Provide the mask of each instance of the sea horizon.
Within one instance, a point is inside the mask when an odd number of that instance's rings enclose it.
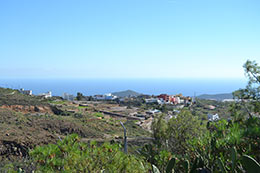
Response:
[[[108,78],[100,79],[89,78],[81,79],[49,78],[40,79],[32,78],[17,79],[13,78],[0,78],[0,87],[7,88],[18,89],[23,88],[27,90],[32,90],[35,95],[49,91],[51,91],[54,96],[62,96],[63,93],[67,93],[75,95],[80,92],[86,95],[104,94],[127,90],[131,90],[135,91],[139,93],[151,95],[158,95],[163,93],[168,94],[177,94],[181,93],[186,96],[191,96],[205,94],[215,94],[230,93],[236,90],[241,88],[245,88],[247,83],[246,79],[236,78],[220,78],[214,79],[202,78],[198,79],[190,78],[161,78],[163,79],[155,78],[135,78],[121,79],[117,78],[109,79]]]

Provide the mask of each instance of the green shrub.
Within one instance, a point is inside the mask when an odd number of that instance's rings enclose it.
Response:
[[[82,143],[77,135],[71,135],[60,141],[56,144],[51,144],[44,146],[39,146],[34,149],[30,153],[34,160],[37,164],[39,171],[46,172],[99,172],[103,171],[114,172],[134,172],[148,172],[148,164],[143,161],[143,160],[132,155],[128,155],[122,152],[120,146],[116,144],[110,145],[112,144],[104,143],[102,146],[98,147],[94,141],[89,145]]]

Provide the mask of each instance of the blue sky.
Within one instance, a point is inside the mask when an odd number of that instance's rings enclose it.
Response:
[[[0,77],[5,78],[245,78],[242,66],[247,59],[255,60],[260,63],[260,1],[256,0],[90,0],[36,0],[11,0],[0,2],[0,60]]]

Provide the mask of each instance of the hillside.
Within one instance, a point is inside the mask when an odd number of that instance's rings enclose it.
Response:
[[[120,121],[124,122],[128,132],[128,136],[135,139],[138,136],[149,136],[150,134],[132,121],[128,121],[123,118],[112,117],[102,114],[94,104],[88,104],[88,106],[80,106],[78,104],[67,101],[59,100],[43,99],[40,97],[24,95],[15,90],[0,88],[0,164],[2,160],[14,158],[15,160],[20,157],[24,157],[28,156],[28,151],[36,146],[51,143],[56,143],[59,137],[63,138],[67,135],[75,133],[79,135],[84,141],[95,140],[103,142],[113,140],[118,137],[123,135],[123,130]],[[120,143],[123,140],[119,140]]]
[[[130,97],[128,96],[132,97],[136,97],[142,94],[140,93],[138,93],[134,91],[130,90],[127,90],[125,91],[116,92],[112,93],[112,94],[118,97]]]
[[[22,94],[17,90],[10,89],[6,88],[0,88],[0,106],[5,105],[12,106],[10,105],[15,105],[32,106],[42,106],[47,105],[46,100],[42,100],[40,97],[36,96],[31,96]]]
[[[225,99],[233,99],[233,97],[232,93],[224,93],[222,94],[216,94],[212,95],[208,94],[199,95],[197,98],[201,99],[214,100],[221,101]]]

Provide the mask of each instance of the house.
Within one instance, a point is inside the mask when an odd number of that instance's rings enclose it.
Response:
[[[218,115],[219,114],[213,114],[215,115],[211,114],[208,114],[208,120],[211,121],[216,121],[220,119]]]
[[[233,99],[223,99],[222,102],[235,102],[237,100]]]
[[[157,99],[155,98],[148,98],[150,99],[145,99],[145,102],[148,103],[157,103]]]
[[[178,95],[172,95],[162,94],[158,96],[157,97],[167,103],[175,104],[175,105],[179,104],[183,104],[184,102],[183,98],[182,100],[181,97]]]
[[[159,94],[161,95],[157,96],[159,99],[163,99],[165,102],[169,102],[170,98],[170,96],[166,94]]]
[[[163,102],[163,100],[162,99],[154,98],[148,98],[150,99],[145,99],[145,102],[148,103],[155,103],[162,104]]]
[[[67,93],[63,93],[62,97],[64,100],[73,101],[74,100],[74,96],[70,94]]]
[[[110,93],[104,95],[106,101],[107,100],[113,100],[117,98],[117,96],[115,96]]]
[[[22,88],[18,91],[20,91],[20,93],[27,95],[32,95],[32,90],[25,90]]]
[[[149,111],[145,113],[150,114],[154,114],[161,113],[161,111],[156,109],[152,110],[149,110]]]
[[[37,94],[39,95],[37,96],[40,96],[46,98],[51,98],[52,96],[52,92],[50,91],[46,93]]]
[[[180,97],[176,96],[175,97],[175,104],[180,104],[181,102],[181,101]]]
[[[96,100],[113,100],[117,98],[117,96],[115,96],[110,93],[103,95],[94,95],[93,99],[94,98]]]
[[[95,95],[92,97],[96,100],[105,100],[105,97],[102,95]]]

